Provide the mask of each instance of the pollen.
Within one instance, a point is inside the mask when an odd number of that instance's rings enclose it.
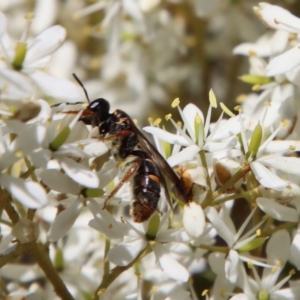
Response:
[[[259,91],[261,86],[258,84],[257,84],[253,86],[252,89],[254,91]]]
[[[177,99],[174,99],[171,105],[172,109],[173,108],[177,107],[180,103],[180,99],[179,98],[175,98]]]
[[[236,102],[239,103],[243,103],[245,100],[247,96],[246,94],[241,94],[236,98]]]
[[[278,270],[278,266],[276,265],[275,264],[272,268],[272,272],[274,273]]]
[[[242,107],[239,105],[238,105],[234,107],[234,110],[240,112],[241,114],[242,110]]]
[[[261,229],[257,229],[259,230],[256,230],[256,235],[259,236],[261,235]]]
[[[153,119],[154,118],[150,117],[149,116],[148,121],[151,125],[153,123]]]
[[[254,50],[249,50],[248,54],[249,52],[249,56],[253,56],[253,57],[257,56],[257,52]]]
[[[156,126],[157,126],[161,123],[162,119],[160,118],[156,118],[158,119],[154,120],[153,125]]]
[[[35,16],[33,12],[28,12],[30,13],[25,14],[24,18],[28,20],[30,20],[34,19]]]
[[[295,270],[296,269],[292,269],[291,271],[290,269],[289,275],[292,276],[296,273]]]
[[[209,91],[209,98],[210,104],[213,108],[217,108],[217,100],[215,94],[212,89]]]
[[[167,114],[165,117],[166,120],[168,121],[170,118],[171,120],[172,114]]]
[[[252,260],[249,260],[247,263],[248,268],[251,269],[253,268],[253,264]]]
[[[295,151],[296,149],[297,148],[293,145],[290,145],[289,148],[291,151]]]
[[[20,158],[24,157],[24,153],[21,151],[17,151],[14,153],[16,157]]]
[[[281,121],[281,125],[285,128],[289,127],[288,126],[288,121],[286,119],[282,119]]]

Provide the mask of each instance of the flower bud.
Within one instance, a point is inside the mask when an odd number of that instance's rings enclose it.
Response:
[[[263,245],[264,243],[268,238],[266,237],[257,237],[245,245],[237,249],[239,253],[246,252],[248,252],[259,247]]]
[[[259,149],[262,139],[263,132],[262,127],[260,124],[257,124],[253,132],[250,143],[248,151],[246,155],[247,158],[252,157],[255,159],[257,153]]]
[[[221,186],[222,186],[228,182],[232,177],[241,167],[239,163],[234,160],[228,158],[224,158],[219,160],[214,163],[215,178],[217,183]],[[234,188],[239,188],[242,182],[241,178],[238,182],[234,183]],[[233,185],[232,187],[229,187],[229,189],[233,189]]]
[[[256,85],[263,85],[269,83],[273,81],[272,78],[264,76],[253,75],[245,74],[247,75],[240,76],[239,79],[246,83]]]
[[[201,206],[195,202],[191,202],[184,205],[183,216],[183,225],[188,234],[193,238],[197,238],[203,233],[205,226],[205,216]]]

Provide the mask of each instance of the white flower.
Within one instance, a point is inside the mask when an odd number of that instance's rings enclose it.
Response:
[[[117,245],[109,251],[108,256],[109,260],[113,263],[120,266],[125,266],[131,263],[145,248],[150,246],[156,257],[159,266],[166,275],[175,280],[185,282],[189,279],[189,274],[185,267],[178,262],[175,259],[163,244],[173,242],[178,243],[186,241],[190,239],[182,229],[168,229],[167,225],[168,213],[161,218],[155,213],[150,220],[140,224],[136,223],[132,224],[128,221],[124,224],[114,221],[112,217],[108,214],[100,211],[100,206],[97,210],[97,205],[94,201],[90,201],[88,205],[92,205],[92,210],[95,214],[95,218],[89,223],[93,228],[100,230],[111,238],[119,240],[123,235],[127,239],[123,242]]]
[[[257,235],[252,233],[262,225],[263,221],[258,224],[243,236],[241,237],[242,234],[252,217],[255,211],[254,209],[249,215],[245,221],[237,232],[236,231],[232,222],[229,215],[228,208],[225,206],[223,206],[219,214],[213,207],[209,207],[205,209],[205,213],[210,222],[215,229],[217,233],[227,244],[230,249],[229,254],[225,261],[225,271],[226,279],[230,281],[233,284],[235,284],[238,278],[238,270],[237,266],[239,263],[239,261],[248,261],[253,259],[248,256],[238,252],[238,251],[255,239]],[[256,261],[256,264],[260,265],[260,262]]]
[[[266,251],[267,255],[267,263],[273,267],[268,267],[264,268],[261,278],[255,268],[256,267],[251,266],[251,270],[253,271],[253,278],[246,275],[245,271],[240,272],[240,278],[239,276],[238,286],[242,288],[243,293],[233,297],[230,299],[246,299],[250,300],[263,299],[269,299],[273,300],[280,299],[297,299],[300,295],[300,289],[290,288],[280,289],[291,277],[293,273],[287,276],[277,283],[276,282],[288,258],[290,243],[290,238],[288,232],[284,230],[281,230],[272,235],[267,245]]]
[[[8,34],[4,29],[0,37],[0,43],[2,47],[2,51],[1,56],[4,57],[0,65],[0,83],[3,89],[5,85],[5,94],[1,93],[1,98],[15,100],[32,97],[34,90],[34,83],[45,93],[61,100],[78,101],[81,99],[81,89],[74,83],[65,79],[59,79],[46,73],[44,70],[52,55],[62,44],[66,36],[66,30],[58,24],[45,30],[29,43],[25,38],[16,43],[11,40]],[[6,17],[1,13],[0,16],[0,28],[6,28]],[[28,34],[28,23],[25,28],[24,37]]]
[[[259,16],[266,25],[272,28],[279,30],[284,30],[293,33],[298,33],[300,30],[300,19],[293,15],[287,10],[281,7],[264,2],[260,2],[262,3],[259,3],[259,7],[254,7],[254,9],[255,13]]]
[[[268,27],[293,33],[300,33],[300,19],[293,15],[288,11],[278,6],[265,3],[260,3],[259,7],[255,7],[254,10],[256,13]],[[299,43],[293,47],[285,52],[273,58],[270,62],[266,68],[268,76],[272,76],[285,73],[292,70],[300,64],[300,56]]]

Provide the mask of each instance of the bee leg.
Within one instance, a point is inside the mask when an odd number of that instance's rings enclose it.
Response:
[[[123,177],[118,184],[111,192],[107,197],[104,202],[102,210],[106,208],[106,204],[120,189],[136,172],[139,167],[140,167],[142,160],[141,158],[137,159],[131,164],[133,164],[125,173]]]

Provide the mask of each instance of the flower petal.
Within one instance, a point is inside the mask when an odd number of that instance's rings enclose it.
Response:
[[[277,268],[264,268],[262,278],[263,276],[263,289],[267,290],[267,291],[274,287],[275,284],[289,256],[291,243],[291,239],[289,233],[285,230],[281,230],[276,232],[271,236],[266,248],[267,258],[267,263],[271,265],[276,265]]]
[[[250,163],[250,167],[256,178],[260,183],[262,185],[265,187],[274,189],[279,191],[283,189],[288,186],[288,182],[283,180],[264,166],[264,165],[257,161],[255,161]]]
[[[287,72],[292,70],[298,66],[299,66],[300,62],[300,52],[299,43],[298,45],[283,53],[273,58],[267,66],[266,68],[267,76],[273,76]]]
[[[68,101],[73,102],[80,101],[82,98],[82,92],[78,86],[70,80],[66,79],[58,78],[44,72],[40,71],[36,71],[28,75],[46,94],[64,101]]]
[[[291,222],[298,222],[299,220],[299,216],[297,211],[293,208],[282,205],[271,199],[259,197],[256,201],[261,210],[265,212],[268,215],[275,219],[280,221]]]
[[[269,159],[266,157],[261,160],[261,163],[266,166],[280,170],[287,173],[292,174],[298,175],[299,174],[300,166],[300,159],[296,157],[287,157],[277,156],[277,155],[274,157],[270,157]],[[259,158],[258,161],[260,161]]]
[[[201,149],[197,146],[195,145],[191,145],[189,146],[178,153],[175,154],[168,158],[167,161],[170,166],[173,167],[182,163],[193,159],[198,154]]]
[[[29,208],[35,209],[40,208],[46,205],[47,201],[47,196],[45,191],[40,184],[35,182],[27,181],[4,174],[0,174],[1,181],[1,185],[13,196],[20,202],[24,205]]]
[[[24,62],[24,65],[26,65],[41,58],[53,53],[53,52],[59,48],[64,41],[66,36],[66,29],[59,25],[55,25],[45,30],[37,36],[29,46]]]
[[[279,30],[284,30],[293,33],[298,33],[300,29],[300,19],[292,14],[287,10],[279,6],[270,4],[265,2],[261,2],[260,4],[259,2],[259,7],[254,7],[255,12],[263,21],[266,24],[270,27]]]
[[[95,218],[93,219],[89,222],[89,226],[105,234],[106,236],[115,241],[122,241],[124,237],[128,232],[129,228],[128,224],[120,222],[117,222],[110,213],[105,210],[102,209],[102,208],[95,200],[89,199],[87,203],[89,209],[90,209],[93,214]]]
[[[51,169],[53,170],[44,170],[40,175],[41,180],[42,179],[43,183],[47,185],[50,189],[61,192],[62,193],[69,193],[74,195],[78,195],[80,192],[80,186],[68,177],[57,170]]]
[[[108,253],[108,257],[109,261],[119,266],[125,266],[132,262],[143,249],[147,246],[147,242],[145,240],[141,239],[137,239],[121,244],[111,249]]]
[[[170,277],[172,279],[177,280],[183,282],[187,282],[189,278],[190,275],[186,268],[174,259],[163,245],[157,243],[153,249],[155,255],[157,259],[159,265],[164,273]]]
[[[189,142],[183,137],[176,134],[173,134],[166,131],[160,128],[159,128],[152,126],[145,126],[147,127],[143,127],[143,130],[153,135],[159,139],[167,142],[170,144],[178,144],[182,146],[188,146],[189,144]]]
[[[0,37],[5,33],[7,28],[6,28],[7,26],[6,19],[5,15],[1,12],[0,13]]]
[[[216,209],[212,207],[209,207],[205,209],[205,213],[207,217],[210,221],[220,237],[227,243],[229,247],[232,247],[234,243],[234,233],[231,232],[216,210]]]
[[[70,205],[67,209],[58,214],[51,225],[51,226],[48,233],[48,239],[50,242],[54,242],[63,237],[72,226],[76,220],[80,213],[83,205],[80,199],[77,199],[74,203]]]
[[[80,184],[83,186],[91,188],[97,188],[99,185],[99,180],[97,174],[92,171],[83,165],[75,162],[75,161],[69,158],[65,157],[59,159],[60,164],[62,168],[71,179]]]
[[[298,224],[298,227],[295,235],[292,242],[291,249],[291,254],[293,261],[293,262],[296,266],[299,271],[300,267],[300,259],[299,261],[300,253],[300,224]]]
[[[237,266],[239,262],[239,256],[236,250],[230,250],[229,254],[226,258],[225,265],[225,269],[226,279],[228,279],[232,284],[236,283],[238,275],[237,268],[238,270]]]
[[[14,89],[15,89],[20,93],[21,93],[26,97],[31,97],[33,93],[33,85],[28,78],[24,75],[22,73],[7,69],[1,68],[0,69],[0,76],[4,78],[7,82],[8,86],[12,85]]]

